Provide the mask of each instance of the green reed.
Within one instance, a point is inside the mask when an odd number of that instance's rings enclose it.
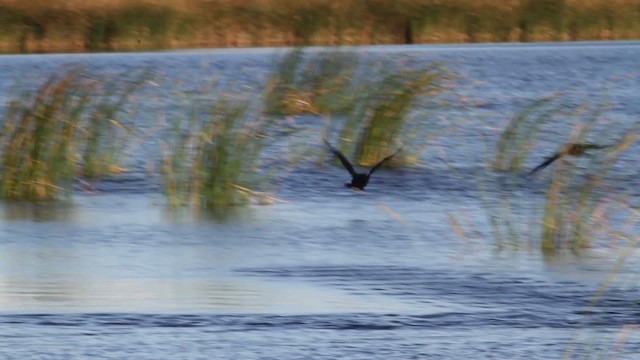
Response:
[[[420,112],[418,116],[410,116],[414,106],[420,99],[425,107],[435,106],[442,110],[446,108],[446,104],[438,101],[444,93],[448,91],[447,84],[454,77],[438,63],[414,68],[400,68],[382,71],[383,75],[379,79],[375,76],[378,66],[371,67],[360,73],[364,78],[373,80],[361,82],[362,86],[357,93],[356,103],[361,104],[356,110],[347,115],[347,119],[342,128],[341,138],[345,141],[353,140],[353,152],[358,163],[371,165],[375,163],[397,144],[402,143],[411,147],[413,142],[420,140],[408,134],[404,136],[404,131],[410,128],[413,133],[420,133],[420,127],[428,127],[430,119],[426,112]]]
[[[98,84],[102,82],[116,84],[117,80],[112,79],[93,78],[77,68],[67,70],[61,75],[54,73],[34,92],[24,92],[16,99],[9,99],[2,121],[2,131],[0,135],[0,197],[14,199],[40,200],[54,198],[62,192],[68,192],[75,178],[80,174],[98,176],[113,168],[111,161],[115,161],[113,144],[119,137],[113,127],[122,127],[117,118],[119,112],[125,106],[130,93],[118,94],[119,87],[109,87],[106,93]],[[130,86],[133,91],[141,82],[134,82],[137,86]]]
[[[626,131],[614,133],[617,126],[604,116],[608,107],[607,98],[595,103],[587,101],[582,102],[573,113],[564,115],[573,117],[576,124],[573,133],[566,137],[565,143],[570,144],[595,142],[600,145],[609,145],[607,149],[595,150],[584,156],[589,161],[586,169],[578,168],[573,161],[564,156],[554,162],[551,180],[543,208],[541,223],[541,247],[544,252],[553,252],[567,248],[577,251],[590,245],[607,220],[606,208],[608,203],[617,202],[624,194],[612,194],[604,188],[605,181],[612,182],[610,172],[622,154],[635,140],[633,128]],[[606,129],[599,129],[599,124],[607,122]],[[625,124],[617,124],[621,129],[625,128]]]
[[[199,106],[189,105],[191,110],[187,111],[185,117],[174,123],[174,139],[168,144],[163,163],[162,175],[165,191],[170,205],[211,209],[215,211],[224,211],[230,207],[245,204],[253,197],[262,202],[267,194],[255,190],[261,183],[262,178],[258,167],[263,148],[273,139],[266,135],[274,123],[272,119],[261,116],[253,98],[241,96],[234,92],[228,92],[216,88],[213,92],[213,100]]]
[[[277,64],[275,69],[270,78],[265,97],[265,107],[267,113],[285,115],[306,113],[327,115],[348,112],[353,106],[355,96],[352,82],[361,62],[360,55],[354,52],[339,50],[329,50],[307,51],[303,48],[295,48],[285,54]]]
[[[557,98],[557,95],[553,95],[534,100],[517,112],[510,118],[506,127],[501,134],[497,142],[495,159],[493,165],[494,169],[501,171],[517,171],[521,170],[523,165],[535,143],[537,138],[545,124],[553,120],[555,116],[560,114],[562,107]]]
[[[543,132],[560,143],[555,148],[547,149],[547,156],[561,152],[566,144],[594,143],[609,146],[604,149],[594,149],[580,159],[569,155],[561,156],[545,169],[530,175],[538,178],[551,177],[541,208],[527,199],[515,199],[507,191],[501,192],[499,200],[489,198],[484,182],[481,178],[481,192],[496,242],[500,248],[508,245],[519,247],[526,238],[531,245],[534,238],[540,238],[538,245],[544,253],[554,253],[568,249],[576,251],[589,246],[605,232],[613,229],[617,225],[609,222],[614,213],[611,204],[617,204],[624,200],[624,194],[613,194],[607,187],[616,182],[611,173],[621,155],[636,139],[634,129],[606,118],[607,100],[594,103],[584,101],[576,106],[569,106],[563,97],[556,95],[535,100],[516,113],[498,139],[496,157],[489,162],[493,169],[519,171]],[[574,124],[573,134],[562,136],[557,130],[560,120]],[[522,176],[514,175],[506,180],[505,186],[517,189],[523,180]],[[522,214],[522,204],[532,207],[528,216]],[[541,156],[535,162],[543,162],[545,157]],[[530,222],[524,225],[523,220]]]
[[[452,103],[446,96],[452,94],[449,87],[455,76],[438,64],[430,64],[413,67],[402,65],[386,65],[382,62],[378,63],[364,62],[350,87],[353,95],[353,105],[348,113],[331,118],[328,124],[328,132],[338,132],[340,140],[338,146],[345,153],[351,154],[355,162],[361,165],[372,165],[401,146],[405,146],[405,160],[412,157],[411,152],[420,150],[435,134],[435,123],[438,113],[444,112]]]
[[[125,79],[121,75],[111,79],[102,79],[97,83],[93,82],[94,90],[98,94],[95,98],[88,111],[84,113],[82,144],[80,149],[82,162],[81,172],[84,177],[95,178],[114,172],[120,171],[116,163],[125,142],[133,131],[124,115],[130,119],[135,111],[130,105],[133,97],[151,76],[150,71],[144,70],[139,72],[129,73]]]
[[[603,188],[606,179],[610,178],[610,172],[622,154],[636,139],[635,135],[628,135],[610,144],[612,148],[592,154],[586,171],[580,171],[570,162],[560,161],[555,166],[545,201],[541,222],[541,247],[544,252],[555,252],[561,249],[571,249],[578,252],[581,248],[590,246],[597,233],[608,228],[604,225],[608,222],[607,215],[607,209],[610,202],[616,202],[624,199],[624,194],[612,194]],[[578,131],[577,138],[584,136],[583,131]]]

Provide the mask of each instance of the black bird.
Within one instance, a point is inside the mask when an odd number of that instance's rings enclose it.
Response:
[[[560,151],[549,157],[542,163],[529,172],[530,175],[538,171],[543,169],[558,159],[562,157],[567,155],[572,156],[581,156],[585,154],[588,150],[597,149],[601,149],[606,148],[612,145],[602,145],[587,143],[570,143],[563,146]]]
[[[353,166],[345,156],[338,150],[332,147],[328,141],[325,138],[324,141],[327,145],[332,153],[339,158],[341,162],[346,169],[352,177],[351,183],[346,183],[345,186],[351,188],[355,188],[360,190],[364,190],[364,188],[368,183],[371,175],[386,161],[390,159],[401,151],[402,147],[392,154],[384,158],[375,165],[366,173],[359,173],[355,171]]]

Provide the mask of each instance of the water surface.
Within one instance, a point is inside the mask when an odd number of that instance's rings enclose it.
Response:
[[[529,359],[605,357],[634,360],[640,352],[640,334],[633,328],[640,315],[635,253],[620,243],[598,243],[579,257],[570,255],[544,256],[538,251],[536,232],[522,237],[518,250],[499,251],[487,220],[486,197],[497,201],[504,192],[521,205],[513,216],[524,224],[540,209],[549,181],[548,172],[533,178],[491,171],[486,163],[497,135],[511,114],[527,102],[557,91],[583,99],[602,99],[605,89],[611,106],[607,113],[609,124],[622,124],[605,135],[609,137],[633,127],[639,116],[637,59],[640,55],[640,42],[604,43],[360,47],[371,57],[382,56],[442,62],[463,75],[468,85],[459,92],[474,99],[473,105],[449,111],[446,119],[466,124],[435,139],[425,150],[416,166],[396,171],[378,171],[364,194],[342,187],[349,174],[337,167],[305,162],[284,177],[276,195],[285,202],[236,210],[223,216],[167,209],[160,193],[160,180],[148,170],[148,156],[158,149],[152,146],[130,149],[131,173],[93,184],[91,191],[77,189],[70,201],[36,204],[0,203],[0,354],[3,359],[339,359],[371,359],[480,358]],[[188,89],[224,70],[225,78],[258,88],[280,50],[268,49],[125,54],[0,56],[0,97],[6,97],[17,77],[24,77],[21,86],[35,85],[59,64],[82,64],[98,72],[120,72],[152,67],[167,80],[156,84],[162,100],[143,104],[150,113],[165,105],[165,114],[172,114],[171,81],[178,79]],[[628,202],[637,204],[638,149],[634,146],[627,151],[614,171],[616,180],[609,188],[628,194]],[[566,137],[569,120],[548,131],[537,152],[547,157],[548,145]],[[463,238],[453,231],[452,216],[470,229]],[[484,196],[479,189],[479,177],[487,188]],[[621,269],[614,267],[620,258],[626,259]]]

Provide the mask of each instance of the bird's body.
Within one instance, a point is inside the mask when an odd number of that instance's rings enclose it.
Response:
[[[362,173],[356,172],[353,166],[349,160],[338,150],[332,147],[329,142],[325,139],[324,141],[334,155],[339,158],[339,159],[343,165],[352,177],[351,183],[346,183],[345,186],[356,189],[360,190],[364,190],[364,188],[368,183],[371,175],[386,161],[390,159],[403,149],[402,148],[398,149],[395,153],[386,157],[380,161],[375,165],[366,173]]]
[[[572,156],[581,156],[585,154],[588,150],[597,149],[601,149],[606,148],[611,146],[609,145],[602,145],[587,143],[570,143],[563,146],[560,151],[549,157],[542,163],[529,172],[529,174],[533,174],[538,171],[543,169],[555,161],[562,157],[567,155]]]

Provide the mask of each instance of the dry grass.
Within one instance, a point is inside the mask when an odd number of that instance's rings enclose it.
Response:
[[[592,1],[562,0],[397,0],[344,1],[332,0],[310,0],[295,2],[284,0],[251,0],[243,1],[221,0],[142,0],[134,1],[118,0],[87,2],[76,0],[50,2],[45,0],[22,2],[15,0],[0,0],[0,52],[131,50],[162,48],[303,45],[484,42],[570,40],[635,39],[640,38],[640,4],[635,0]]]

